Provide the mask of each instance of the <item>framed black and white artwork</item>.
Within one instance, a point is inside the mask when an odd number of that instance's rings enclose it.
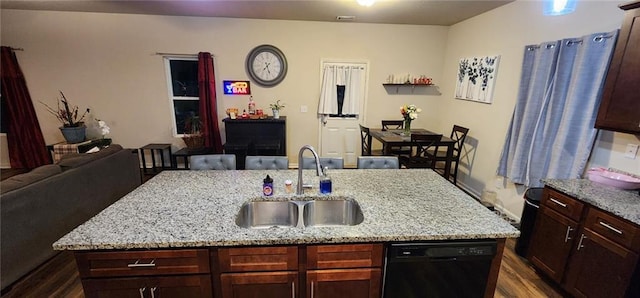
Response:
[[[493,91],[497,74],[500,55],[493,56],[489,56],[465,58],[460,59],[455,92],[455,98],[491,104],[493,100]]]

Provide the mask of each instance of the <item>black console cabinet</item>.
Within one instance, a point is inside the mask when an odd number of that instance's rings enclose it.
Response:
[[[251,155],[286,156],[286,117],[281,117],[278,119],[269,118],[265,119],[232,119],[228,118],[222,119],[225,125],[226,141],[224,148],[226,154],[236,154],[237,169],[244,169],[245,156]]]

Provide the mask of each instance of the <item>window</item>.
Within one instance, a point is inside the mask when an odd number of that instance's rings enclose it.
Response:
[[[169,94],[172,109],[174,133],[176,136],[184,134],[185,130],[185,125],[186,119],[199,115],[199,101],[198,78],[198,62],[197,57],[182,57],[178,58],[172,57],[165,57],[165,64],[168,82]]]

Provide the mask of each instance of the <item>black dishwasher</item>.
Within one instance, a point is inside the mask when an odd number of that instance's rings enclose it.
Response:
[[[483,297],[493,257],[495,256],[497,244],[495,240],[467,240],[463,241],[449,241],[410,243],[394,243],[389,245],[387,249],[383,289],[385,298],[463,297]]]

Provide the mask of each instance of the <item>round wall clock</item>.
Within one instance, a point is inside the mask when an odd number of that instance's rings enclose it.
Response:
[[[246,70],[251,78],[259,85],[269,87],[277,85],[285,78],[287,71],[287,62],[283,53],[277,47],[270,45],[260,45],[251,50],[248,55],[246,61]]]

